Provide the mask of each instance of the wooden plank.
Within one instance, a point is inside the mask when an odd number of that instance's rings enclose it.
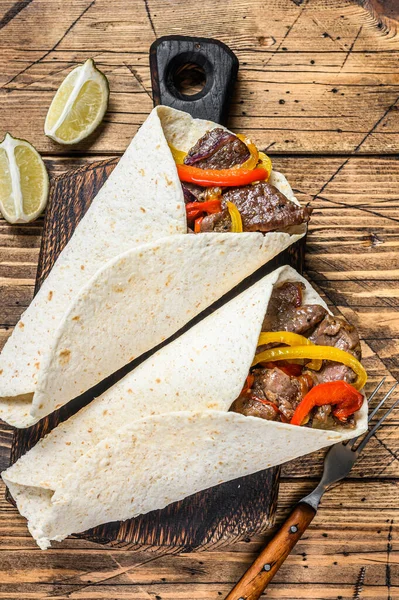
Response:
[[[137,1],[127,4],[122,0],[114,0],[112,7],[104,0],[97,0],[96,4],[88,0],[78,0],[67,7],[59,0],[52,1],[52,10],[47,10],[46,0],[38,0],[29,4],[10,21],[5,28],[4,35],[10,36],[30,50],[47,48],[58,43],[57,50],[89,50],[95,48],[128,52],[143,51],[154,38],[168,34],[182,34],[182,20],[184,16],[185,35],[212,36],[231,45],[234,50],[259,49],[274,55],[287,52],[308,51],[335,51],[345,58],[353,41],[353,33],[363,27],[350,54],[361,51],[384,50],[391,48],[382,34],[372,28],[377,25],[367,10],[346,0],[337,0],[332,4],[317,0],[302,2],[269,2],[267,8],[267,29],[259,19],[261,4],[253,4],[253,11],[249,11],[246,3],[242,0],[234,2],[227,13],[222,6],[205,1],[202,7],[208,18],[198,21],[193,0],[184,3],[179,0],[170,11],[165,11],[162,0],[151,0],[148,14],[144,4]],[[263,39],[257,38],[256,33],[264,33]],[[280,41],[285,43],[279,49]],[[62,9],[62,19],[58,18]]]
[[[208,583],[210,584],[177,585],[173,584],[155,585],[141,585],[132,588],[128,587],[108,586],[97,585],[95,590],[84,588],[79,589],[73,597],[82,600],[99,600],[113,598],[128,600],[219,600],[224,597],[231,591],[232,585]],[[319,585],[307,582],[298,586],[298,583],[281,585],[272,582],[267,592],[267,598],[272,599],[279,598],[289,600],[334,600],[338,599],[351,600],[355,589],[355,585],[333,584],[327,584]],[[37,585],[24,587],[24,598],[35,599],[49,598],[46,594],[46,586],[41,592]],[[367,598],[381,600],[386,592],[386,586],[373,586],[367,593]],[[20,599],[20,591],[15,593],[6,591],[4,596],[0,596],[6,600]],[[57,588],[57,600],[69,600],[71,596],[60,595]],[[261,595],[262,600],[266,598],[266,595]]]
[[[0,55],[0,129],[10,129],[14,135],[28,138],[41,152],[62,153],[67,151],[43,136],[43,122],[52,97],[68,71],[91,55],[110,79],[111,103],[103,124],[93,137],[72,150],[76,152],[106,153],[122,152],[152,106],[147,51],[156,36],[181,32],[181,22],[185,24],[185,34],[212,35],[228,43],[237,54],[241,64],[238,89],[232,106],[231,126],[248,134],[262,147],[272,147],[275,152],[305,153],[310,152],[339,153],[396,153],[399,147],[397,100],[399,96],[399,81],[396,68],[399,51],[399,38],[380,34],[377,21],[372,19],[367,11],[344,0],[327,4],[322,1],[268,3],[267,29],[256,16],[264,11],[262,0],[255,0],[248,12],[245,2],[237,0],[228,12],[210,0],[206,0],[202,8],[214,25],[209,31],[209,20],[198,22],[195,0],[177,0],[170,11],[164,11],[162,0],[151,0],[150,5],[138,0],[128,4],[120,0],[110,4],[104,0],[79,0],[66,9],[56,0],[51,11],[44,10],[46,0],[35,0],[18,13],[0,32],[0,39],[5,50]],[[57,19],[58,9],[63,11],[63,20]],[[15,51],[15,40],[24,40]]]
[[[332,153],[344,153],[354,151],[359,146],[358,152],[375,152],[394,153],[398,151],[397,133],[398,129],[397,113],[392,109],[376,132],[368,135],[399,95],[399,84],[392,82],[393,74],[371,76],[366,74],[361,78],[365,83],[357,84],[359,73],[342,75],[332,73],[329,78],[323,73],[301,71],[292,64],[292,73],[240,67],[238,93],[232,104],[230,126],[247,134],[261,147],[272,147],[275,152],[306,153],[316,147],[319,152]],[[98,65],[109,78],[111,89],[111,105],[102,125],[95,136],[76,147],[75,152],[89,151],[99,153],[122,152],[152,107],[151,99],[132,74],[132,68],[147,90],[149,83],[148,67],[143,61],[116,68],[99,60]],[[31,77],[40,78],[41,84],[29,83],[8,93],[6,88],[0,89],[0,104],[4,120],[15,136],[28,138],[42,152],[60,152],[60,147],[42,135],[43,123],[53,95],[68,71],[77,63],[63,63],[56,77],[50,76],[55,63],[52,59],[50,63],[40,64],[39,74],[33,67]],[[13,116],[16,105],[27,106],[30,119],[25,111],[17,122]],[[364,114],[365,103],[369,107]]]
[[[5,326],[7,327],[1,326],[0,327],[0,350],[2,349],[6,341],[11,334],[13,328]]]
[[[305,153],[314,150],[330,154],[356,151],[360,153],[396,153],[398,149],[398,117],[393,107],[399,94],[399,84],[391,82],[396,76],[390,73],[375,76],[359,73],[343,75],[332,73],[329,77],[321,72],[300,71],[293,63],[291,73],[252,68],[248,71],[244,66],[240,68],[236,98],[232,103],[230,126],[248,135],[262,148],[273,147],[274,152]],[[129,61],[129,65],[116,68],[98,59],[98,66],[109,78],[111,89],[111,104],[103,123],[95,135],[75,148],[75,152],[92,152],[99,153],[122,152],[152,107],[152,101],[146,90],[149,85],[148,66],[142,61]],[[41,86],[24,82],[24,88],[0,89],[0,104],[4,121],[15,136],[28,138],[40,152],[60,153],[60,147],[42,135],[43,123],[53,95],[67,73],[78,62],[68,63],[62,62],[63,67],[53,78],[54,60],[40,65],[40,73],[34,67],[30,76],[41,80]],[[15,121],[15,105],[29,108]],[[132,74],[131,68],[144,84],[144,90]],[[360,76],[365,83],[357,85]],[[58,52],[54,58],[58,61]]]
[[[161,555],[145,549],[133,553],[125,549],[109,549],[105,554],[95,544],[72,538],[43,554],[36,549],[27,531],[23,518],[3,500],[0,504],[0,524],[6,559],[0,563],[0,597],[18,597],[18,593],[28,598],[69,597],[81,599],[120,598],[132,599],[142,598],[179,600],[191,598],[219,598],[227,593],[233,584],[255,557],[264,540],[263,535],[228,547],[222,550],[175,555]],[[336,598],[343,593],[343,598],[352,598],[360,568],[366,567],[364,598],[383,598],[386,590],[386,572],[390,569],[392,594],[398,581],[398,567],[394,560],[396,545],[389,551],[388,546],[397,536],[397,496],[398,486],[388,481],[380,482],[378,486],[370,486],[369,482],[362,480],[357,482],[347,481],[330,491],[326,496],[314,522],[276,577],[267,594],[267,598],[287,598],[299,600],[303,598]],[[312,481],[298,482],[283,481],[280,488],[279,521],[284,517],[292,504],[311,489]],[[377,506],[383,496],[384,508]]]

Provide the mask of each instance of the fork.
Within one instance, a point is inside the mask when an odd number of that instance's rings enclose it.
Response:
[[[285,560],[315,517],[322,496],[331,486],[345,478],[350,472],[359,455],[387,417],[399,403],[399,398],[392,406],[379,420],[360,443],[355,447],[356,443],[361,436],[333,445],[325,456],[323,475],[320,482],[314,490],[307,496],[301,499],[283,525],[224,600],[258,600]],[[398,384],[397,381],[368,416],[368,423],[391,395]],[[373,400],[385,381],[384,377],[369,397],[369,403]]]

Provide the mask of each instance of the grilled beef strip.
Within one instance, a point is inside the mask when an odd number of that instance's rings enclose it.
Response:
[[[204,169],[228,169],[241,164],[248,160],[250,155],[248,148],[237,136],[221,128],[215,128],[205,133],[189,151],[183,162],[187,165],[193,166]]]
[[[234,412],[240,412],[247,416],[256,416],[270,420],[280,420],[280,413],[289,421],[292,417],[296,407],[302,398],[299,380],[294,377],[290,377],[278,368],[269,369],[263,368],[253,371],[254,381],[252,389],[252,394],[245,394],[240,396],[232,405],[230,410]],[[261,401],[265,400],[277,407],[275,408],[269,404],[265,404]]]
[[[235,204],[241,215],[244,231],[257,231],[265,233],[271,231],[281,230],[293,226],[308,222],[312,211],[309,207],[302,208],[289,200],[275,187],[267,182],[258,182],[253,185],[249,185],[237,188],[230,188],[223,192],[221,199],[222,212],[205,217],[201,224],[201,231],[212,232],[224,231],[227,220],[231,229],[231,220],[225,203],[229,201]]]
[[[257,388],[263,392],[264,396],[278,406],[279,410],[288,421],[292,418],[295,409],[302,398],[300,384],[297,378],[288,375],[278,368],[271,369],[257,369],[254,382],[254,391]]]
[[[360,360],[361,355],[359,337],[356,329],[343,318],[332,316],[321,305],[303,305],[304,285],[300,282],[285,282],[282,284],[274,286],[262,327],[262,331],[289,331],[306,336],[317,345],[333,346],[352,353]],[[243,393],[234,401],[230,409],[232,411],[269,420],[280,421],[282,416],[287,422],[291,419],[297,406],[307,392],[307,388],[302,379],[287,374],[279,368],[257,368],[252,371],[254,380],[251,390]],[[319,372],[305,369],[303,373],[310,376],[315,385],[327,381],[344,380],[352,384],[356,376],[351,369],[342,364],[325,360]],[[325,428],[332,417],[332,405],[326,404],[315,409],[310,417],[309,424]],[[257,353],[276,345],[276,343],[257,347]],[[350,416],[344,426],[354,427],[354,418]],[[342,422],[337,421],[341,427]],[[269,403],[264,405],[265,400]]]
[[[185,204],[191,203],[197,201],[203,201],[202,196],[204,192],[204,188],[202,188],[194,184],[185,182],[181,182],[184,198]]]
[[[183,193],[184,195],[185,204],[193,202],[203,202],[208,200],[212,198],[216,198],[221,195],[222,191],[220,187],[214,187],[206,188],[198,186],[192,183],[182,182]]]
[[[308,335],[324,318],[328,314],[326,309],[322,305],[313,304],[302,305],[303,292],[306,287],[300,282],[285,282],[282,284],[274,286],[262,327],[262,331],[287,331],[303,335]],[[263,345],[262,350],[268,347]]]
[[[229,212],[225,207],[221,212],[213,214],[208,215],[204,217],[201,223],[200,229],[201,233],[225,233],[231,231],[232,224]]]
[[[263,398],[259,400],[246,393],[245,395],[241,395],[234,401],[229,410],[232,412],[240,413],[246,416],[251,416],[261,418],[272,421],[279,420],[279,415],[277,405],[275,409],[270,405],[262,402]]]
[[[332,409],[331,405],[326,404],[316,408],[313,415],[313,420],[320,423],[321,424],[326,425],[331,414]]]
[[[361,353],[359,336],[357,330],[342,317],[333,316],[328,314],[309,337],[312,342],[319,345],[333,346],[354,354],[357,358],[361,358]]]
[[[347,322],[344,318],[330,315],[327,315],[323,320],[309,337],[311,341],[318,345],[333,346],[353,354],[359,361],[361,357],[361,352],[359,336],[356,328]],[[349,383],[353,383],[356,378],[355,373],[348,367],[342,364],[331,361],[325,361],[320,371],[312,371],[311,374],[315,384],[323,383],[328,381],[343,380]]]
[[[204,169],[221,169],[230,168],[236,165],[240,165],[249,158],[249,152],[245,144],[233,134],[221,128],[216,128],[209,131],[197,141],[197,142],[189,151],[184,161],[185,165],[193,166]],[[207,191],[206,188],[196,185],[192,183],[182,182],[185,203],[197,201],[201,202],[205,200]],[[230,221],[228,232],[231,228],[231,223]]]

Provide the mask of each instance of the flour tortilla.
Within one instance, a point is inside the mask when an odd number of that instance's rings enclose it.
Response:
[[[109,521],[122,520],[160,508],[208,487],[276,465],[364,432],[367,425],[367,401],[356,415],[356,430],[337,429],[333,431],[308,429],[227,412],[242,388],[255,352],[260,331],[274,283],[286,281],[302,281],[306,287],[304,298],[305,303],[326,304],[304,279],[290,267],[283,267],[264,278],[155,354],[102,395],[67,421],[61,424],[3,474],[20,512],[27,518],[30,531],[40,547],[47,548],[51,542]]]
[[[88,389],[125,364],[173,334],[190,319],[252,272],[306,233],[306,224],[285,233],[251,234],[231,234],[226,249],[234,245],[235,264],[219,250],[224,241],[217,233],[200,241],[193,235],[188,236],[183,195],[168,141],[186,152],[207,130],[218,126],[212,122],[192,119],[188,114],[165,107],[157,107],[143,124],[108,180],[98,194],[36,296],[15,328],[0,357],[0,418],[17,427],[27,427]],[[273,172],[269,180],[293,201],[297,202],[284,175]],[[201,296],[187,281],[193,270],[207,292]],[[180,301],[169,291],[180,287]],[[162,268],[158,273],[156,254]],[[190,239],[182,242],[181,235]]]

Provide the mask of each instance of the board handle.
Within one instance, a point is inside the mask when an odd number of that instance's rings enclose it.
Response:
[[[150,65],[154,106],[161,104],[187,112],[193,117],[211,120],[224,126],[227,122],[230,103],[239,67],[239,62],[236,56],[228,46],[216,39],[179,36],[164,36],[155,41],[150,47]],[[205,83],[201,91],[192,95],[184,94],[177,86],[177,74],[186,65],[195,65],[204,71]]]

